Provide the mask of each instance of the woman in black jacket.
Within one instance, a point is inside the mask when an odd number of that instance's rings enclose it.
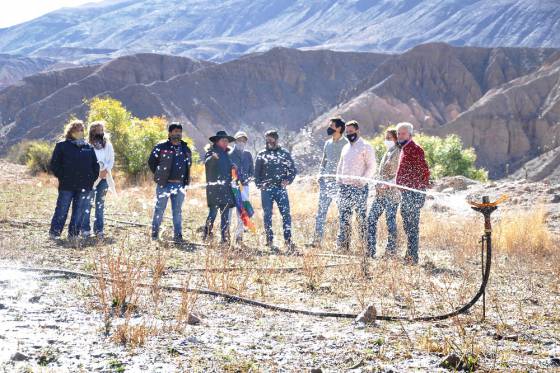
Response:
[[[90,195],[94,182],[98,178],[100,170],[93,147],[86,143],[84,139],[84,125],[82,121],[74,120],[67,124],[63,141],[57,143],[53,152],[50,164],[50,168],[59,181],[57,202],[49,233],[51,238],[56,239],[60,237],[65,224],[70,205],[72,205],[72,212],[69,227],[68,238],[75,238],[79,236],[84,211],[90,204]]]
[[[221,239],[222,243],[229,243],[229,209],[235,206],[234,198],[231,184],[232,180],[232,168],[234,167],[228,153],[228,143],[236,140],[224,131],[219,131],[215,136],[209,137],[212,144],[205,155],[206,187],[207,201],[209,209],[209,213],[206,222],[203,239],[205,240],[210,236],[218,211],[220,211],[221,217]]]

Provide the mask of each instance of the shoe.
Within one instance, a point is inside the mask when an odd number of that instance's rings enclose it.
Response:
[[[49,233],[49,239],[56,241],[60,240],[61,238],[60,234]]]
[[[320,241],[316,239],[314,239],[314,240],[304,245],[307,247],[313,248],[317,248],[320,247]]]
[[[81,234],[81,235],[83,239],[87,239],[90,238],[91,234],[91,231],[83,231]]]
[[[103,232],[99,232],[95,234],[95,237],[99,240],[104,240],[105,237]]]
[[[418,265],[419,260],[417,259],[419,258],[415,258],[409,255],[406,255],[404,258],[404,264],[407,265]]]
[[[279,253],[280,251],[278,247],[274,245],[273,241],[267,241],[266,245],[267,249],[268,247],[272,253]]]
[[[173,238],[173,242],[176,244],[184,244],[185,242],[185,241],[182,236],[176,236]]]
[[[152,232],[151,237],[152,241],[157,241],[159,240],[159,236],[158,233],[156,233]]]
[[[300,254],[297,249],[295,244],[291,241],[287,241],[285,244],[286,248],[286,255],[295,256],[296,256]]]

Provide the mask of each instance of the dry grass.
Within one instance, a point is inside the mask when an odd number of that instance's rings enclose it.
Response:
[[[546,223],[546,209],[542,206],[537,206],[533,211],[510,211],[503,213],[495,226],[494,240],[496,249],[503,253],[519,255],[526,255],[528,254],[541,256],[543,255],[548,256],[559,250],[557,243],[555,243]]]
[[[366,270],[361,262],[362,245],[354,242],[350,253],[358,254],[357,264],[343,267],[326,267],[334,262],[347,262],[348,259],[325,256],[323,254],[341,254],[334,251],[337,229],[336,211],[331,207],[323,246],[319,249],[304,250],[302,258],[270,255],[268,253],[256,255],[262,248],[263,229],[258,192],[253,189],[251,195],[258,215],[254,219],[258,227],[257,235],[245,235],[246,249],[237,251],[211,246],[191,252],[172,246],[148,243],[148,229],[110,226],[109,231],[114,235],[114,243],[84,248],[87,254],[47,247],[47,255],[39,253],[45,250],[41,235],[42,225],[36,232],[29,227],[0,226],[19,233],[1,237],[6,247],[19,248],[19,251],[3,252],[4,259],[17,255],[29,255],[29,262],[55,263],[82,268],[86,257],[99,278],[93,283],[95,301],[106,316],[106,328],[115,342],[133,347],[144,345],[151,336],[170,330],[148,320],[155,317],[177,326],[172,331],[186,333],[189,315],[204,307],[213,310],[224,305],[186,291],[176,294],[161,291],[160,286],[164,281],[266,300],[268,302],[295,307],[324,309],[327,304],[339,312],[357,312],[373,302],[380,313],[409,316],[436,314],[452,310],[470,298],[480,285],[479,240],[483,232],[481,215],[454,216],[427,206],[421,213],[421,266],[404,266],[400,258],[404,253],[405,237],[399,215],[399,257],[395,260],[368,261]],[[560,320],[554,309],[543,309],[548,300],[545,294],[559,294],[559,250],[545,223],[546,210],[537,208],[534,212],[505,212],[501,210],[495,216],[494,246],[497,250],[488,293],[488,322],[480,323],[480,304],[473,308],[471,314],[445,322],[444,327],[406,324],[381,325],[381,329],[373,331],[387,336],[383,351],[402,351],[394,358],[404,358],[404,353],[423,352],[437,355],[453,352],[466,358],[485,360],[485,367],[490,367],[489,344],[494,342],[492,334],[519,333],[530,325],[550,325],[551,320]],[[40,179],[47,187],[32,193],[36,189],[33,185],[12,185],[1,191],[0,219],[47,220],[53,207],[53,198],[56,197],[49,179]],[[154,188],[151,182],[120,190],[118,197],[110,196],[106,210],[109,213],[122,213],[125,218],[149,224],[153,207]],[[317,187],[303,191],[296,185],[290,190],[295,240],[300,246],[309,241],[314,228],[314,216],[317,204]],[[200,240],[194,228],[202,225],[206,212],[204,190],[190,190],[184,206],[186,239],[196,242]],[[378,255],[382,255],[387,233],[383,216],[378,225]],[[497,365],[516,354],[502,346],[493,358]],[[18,196],[25,196],[26,203],[37,207],[32,215],[20,213],[22,200]],[[274,217],[274,229],[277,237],[281,236],[281,220],[277,211]],[[302,267],[297,272],[275,272],[278,267]],[[169,267],[178,268],[188,273],[175,274],[166,271]],[[201,273],[187,272],[191,268],[207,269]],[[530,328],[523,333],[541,333]],[[149,285],[146,289],[139,286],[142,281]],[[141,314],[141,322],[132,322]]]

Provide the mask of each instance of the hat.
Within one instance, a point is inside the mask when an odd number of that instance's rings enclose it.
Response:
[[[175,129],[183,129],[182,124],[178,122],[173,122],[168,125],[168,132],[172,132]]]
[[[242,131],[238,131],[234,136],[235,139],[237,140],[244,137],[244,138],[248,139],[248,134],[247,136],[246,132]]]
[[[221,130],[223,131],[218,131],[215,136],[210,137],[209,140],[213,143],[214,143],[219,140],[225,138],[229,140],[230,142],[234,142],[236,140],[234,137],[230,136],[225,131]]]

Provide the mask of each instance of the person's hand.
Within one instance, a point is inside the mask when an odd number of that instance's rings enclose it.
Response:
[[[286,188],[289,184],[290,183],[286,180],[283,180],[281,183],[282,188]]]
[[[219,158],[219,157],[217,153],[213,152],[212,154],[212,158],[216,159],[217,161]]]
[[[106,179],[108,174],[108,171],[106,170],[101,170],[99,174],[99,178],[104,179]]]

